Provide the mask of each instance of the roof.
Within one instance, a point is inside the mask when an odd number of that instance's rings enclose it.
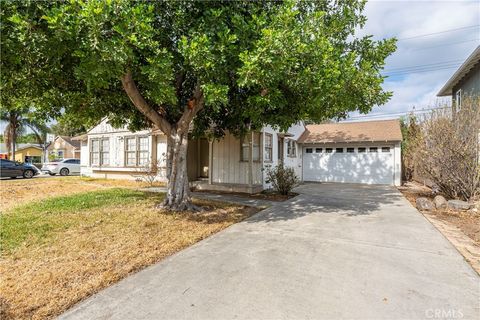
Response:
[[[442,88],[436,96],[448,96],[452,95],[452,91],[454,86],[459,83],[461,79],[465,77],[476,64],[480,62],[480,44],[470,55],[454,74],[450,78]]]
[[[84,141],[88,140],[88,134],[81,134],[83,135],[79,135],[71,138],[72,141]]]
[[[63,139],[66,142],[76,148],[80,148],[80,141],[78,140],[73,140],[73,137],[67,136],[58,136],[57,138],[59,137]]]
[[[36,148],[42,150],[43,150],[41,146],[39,144],[27,143],[19,143],[21,144],[16,144],[16,146],[15,150],[17,151],[32,147],[32,148]],[[7,148],[5,143],[0,143],[0,153],[7,153]]]
[[[307,125],[305,131],[298,140],[299,143],[324,143],[357,142],[376,142],[397,141],[401,141],[402,137],[399,120],[379,120],[377,121],[350,122]]]

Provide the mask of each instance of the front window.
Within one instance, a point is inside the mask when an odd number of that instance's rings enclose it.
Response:
[[[287,155],[290,157],[296,157],[296,142],[294,140],[290,139],[288,139],[287,142]]]
[[[125,137],[125,166],[143,166],[149,164],[149,143],[148,137]]]
[[[62,150],[57,150],[57,156],[59,159],[63,159],[64,157],[64,151]]]
[[[103,138],[101,139],[93,139],[89,142],[91,142],[90,157],[90,162],[92,166],[95,166],[108,165],[110,161],[109,160],[109,139],[107,138]]]
[[[260,133],[256,132],[255,131],[252,135],[251,133],[245,135],[241,140],[241,161],[249,161],[249,157],[250,141],[251,140],[253,135],[252,149],[253,147],[252,154],[253,161],[260,161]]]
[[[265,161],[272,161],[273,155],[273,138],[272,134],[266,133],[265,134]]]

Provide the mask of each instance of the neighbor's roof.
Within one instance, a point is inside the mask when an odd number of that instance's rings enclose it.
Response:
[[[61,137],[63,140],[71,145],[76,148],[80,148],[80,143],[81,145],[80,141],[71,139],[74,137],[66,136],[59,136],[57,137]]]
[[[86,134],[80,134],[82,135],[78,135],[71,138],[72,141],[84,141],[88,140],[88,135]]]
[[[299,143],[330,143],[353,142],[370,142],[401,141],[402,137],[399,120],[381,120],[377,121],[350,122],[307,125],[305,130],[298,140]]]
[[[32,148],[36,148],[42,150],[42,148],[39,144],[25,143],[19,143],[21,144],[16,144],[16,148],[15,146],[16,151],[17,151],[32,147]],[[0,143],[0,153],[2,154],[7,153],[6,143]]]
[[[454,86],[459,83],[462,78],[466,76],[475,65],[480,62],[480,45],[479,45],[452,76],[442,88],[436,96],[448,96],[452,95],[452,91]]]

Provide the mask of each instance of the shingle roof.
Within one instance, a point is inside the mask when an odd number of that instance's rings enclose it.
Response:
[[[31,147],[39,149],[42,149],[41,145],[37,144],[29,143],[20,143],[15,145],[17,146],[15,147],[16,151],[22,150],[27,148]],[[0,153],[7,153],[7,148],[5,143],[0,143]]]
[[[76,140],[72,140],[73,137],[67,136],[60,136],[62,139],[71,145],[76,148],[80,148],[81,143],[79,142],[81,141]]]
[[[380,120],[376,121],[352,122],[334,123],[311,125],[307,125],[305,131],[298,140],[299,143],[329,143],[352,142],[370,142],[401,141],[402,137],[399,120]]]

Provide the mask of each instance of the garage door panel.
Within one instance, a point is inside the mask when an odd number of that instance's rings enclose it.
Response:
[[[376,184],[393,184],[394,167],[393,164],[394,160],[392,152],[381,152],[379,146],[379,152],[353,153],[304,153],[303,169],[304,173],[303,177],[305,181],[342,182]]]

